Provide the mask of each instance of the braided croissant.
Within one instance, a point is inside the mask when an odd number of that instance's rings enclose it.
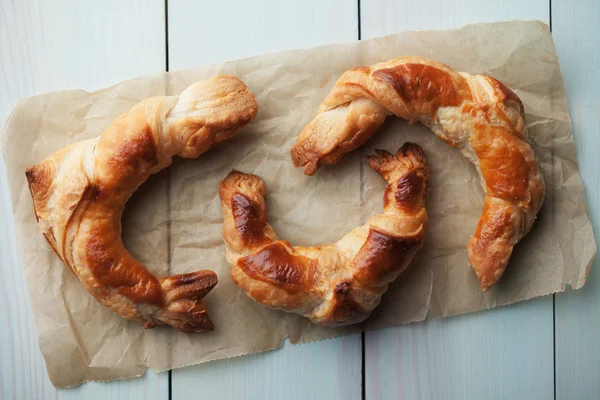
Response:
[[[220,183],[219,191],[224,216],[223,235],[227,248],[227,256],[234,282],[251,298],[266,306],[302,315],[323,326],[341,326],[360,322],[367,318],[380,301],[389,284],[407,267],[416,252],[422,247],[427,218],[424,202],[428,191],[429,171],[422,149],[415,144],[405,144],[394,156],[384,151],[378,151],[378,156],[367,157],[368,164],[388,182],[384,197],[384,213],[373,216],[366,224],[351,231],[335,244],[315,247],[291,247],[288,242],[279,240],[267,220],[264,197],[265,183],[257,176],[233,171]]]
[[[486,195],[482,215],[467,247],[469,260],[479,278],[482,289],[486,291],[500,279],[506,267],[515,244],[528,233],[543,202],[545,190],[544,183],[532,148],[525,142],[524,109],[520,99],[500,82],[489,76],[456,72],[444,64],[421,57],[401,57],[368,67],[358,67],[344,73],[319,108],[317,116],[304,128],[291,151],[293,163],[297,166],[304,166],[305,175],[314,175],[321,164],[335,164],[346,153],[360,146],[382,125],[386,117],[392,114],[410,121],[419,121],[430,128],[438,137],[454,147],[473,163],[479,172]]]
[[[217,143],[228,139],[254,118],[257,111],[256,101],[245,85],[235,77],[221,76],[189,86],[180,96],[147,98],[116,119],[99,137],[79,142],[60,150],[40,163],[27,169],[26,174],[39,227],[50,245],[70,270],[79,278],[85,289],[101,303],[126,319],[139,321],[146,328],[167,324],[183,332],[199,332],[215,329],[201,299],[217,284],[217,275],[210,271],[200,271],[158,279],[128,253],[121,239],[121,217],[126,202],[137,188],[152,174],[170,165],[173,155],[194,159]]]

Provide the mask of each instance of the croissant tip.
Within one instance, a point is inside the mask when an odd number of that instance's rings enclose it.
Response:
[[[222,181],[221,184],[222,184],[227,181],[236,177],[238,177],[246,174],[236,169],[232,169],[226,176]]]
[[[308,176],[314,176],[319,168],[318,163],[313,161],[312,162],[308,162],[304,167],[304,174]]]
[[[410,142],[407,142],[402,145],[398,151],[398,153],[406,154],[411,153],[412,153],[416,154],[420,156],[424,154],[424,152],[422,148],[418,144]]]
[[[171,326],[180,331],[186,333],[200,333],[214,331],[215,327],[214,323],[206,313],[202,313],[199,315],[194,315],[192,320],[190,320],[180,323],[171,324]]]
[[[417,143],[405,142],[396,154],[396,158],[400,159],[401,158],[408,158],[413,163],[419,164],[427,166],[427,160],[424,151]]]
[[[491,288],[495,286],[498,281],[498,279],[481,279],[480,282],[480,286],[483,293],[487,293]]]
[[[26,168],[25,173],[26,176],[28,181],[32,181],[31,180],[33,177],[34,170],[35,166],[31,166]]]
[[[384,157],[387,156],[391,156],[391,153],[383,149],[377,149],[373,150],[377,153],[377,155]]]
[[[215,330],[215,326],[213,322],[208,315],[209,314],[204,313],[199,319],[200,323],[192,326],[190,332],[194,333],[198,333],[214,331]]]

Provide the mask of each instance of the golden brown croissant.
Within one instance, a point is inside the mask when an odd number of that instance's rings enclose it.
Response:
[[[304,128],[291,151],[293,164],[304,167],[305,174],[314,175],[321,164],[335,164],[346,153],[361,145],[382,125],[387,116],[393,114],[412,122],[419,121],[430,128],[438,137],[456,148],[474,164],[480,174],[486,196],[482,215],[467,247],[469,260],[479,278],[482,289],[486,291],[500,279],[506,267],[515,244],[528,233],[543,202],[545,187],[533,150],[525,140],[524,109],[520,99],[508,88],[492,77],[458,72],[441,63],[421,57],[401,57],[368,67],[358,67],[343,73],[319,109],[317,116]]]
[[[70,270],[79,278],[86,290],[100,302],[124,318],[141,322],[147,329],[165,323],[183,332],[199,332],[215,329],[201,299],[217,284],[217,275],[210,271],[200,271],[158,279],[128,253],[121,239],[121,217],[126,202],[137,188],[152,174],[170,165],[173,156],[196,158],[214,144],[228,139],[255,117],[257,105],[253,95],[241,81],[232,76],[219,76],[209,80],[195,83],[178,96],[162,96],[145,99],[117,119],[97,138],[81,141],[56,152],[40,163],[27,169],[26,174],[39,227],[50,245]]]
[[[323,326],[341,326],[360,322],[367,318],[380,301],[389,284],[406,268],[417,251],[422,247],[427,218],[424,202],[428,191],[429,171],[424,154],[419,146],[406,143],[394,156],[384,151],[378,151],[378,156],[367,157],[368,164],[389,183],[384,193],[384,213],[373,216],[366,224],[351,231],[335,244],[315,247],[291,247],[288,242],[279,239],[267,220],[264,197],[265,185],[258,176],[232,171],[220,185],[219,190],[224,217],[223,234],[227,248],[227,256],[234,282],[251,298],[266,306],[302,315]]]

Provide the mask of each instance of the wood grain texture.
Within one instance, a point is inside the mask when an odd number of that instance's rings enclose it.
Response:
[[[172,371],[172,400],[191,399],[200,394],[208,399],[361,399],[361,340],[358,334],[341,338],[299,345],[293,345],[286,343],[282,349],[264,353],[213,362],[197,366]]]
[[[551,399],[553,395],[553,360],[552,305],[551,296],[524,303],[461,316],[392,328],[366,335],[366,392],[369,399]]]
[[[489,22],[518,19],[523,20],[539,20],[549,23],[549,0],[510,0],[492,1],[470,0],[425,0],[421,1],[399,0],[369,0],[361,2],[361,30],[363,39],[391,34],[397,32],[409,30],[443,29],[456,28],[470,23]]]
[[[600,61],[600,52],[597,41],[600,36],[600,2],[596,0],[552,0],[552,30],[565,82],[576,145],[578,160],[585,187],[589,210],[597,240],[600,234],[598,227],[600,223],[600,164],[597,157],[600,152],[600,82],[597,71]],[[573,399],[600,399],[600,266],[597,258],[591,268],[586,285],[578,291],[569,290],[555,297],[556,334],[555,338],[556,358],[556,399],[562,400]]]
[[[262,0],[251,1],[229,0],[202,2],[191,0],[169,0],[169,69],[174,70],[244,58],[265,53],[354,40],[358,39],[357,4],[356,0],[308,0],[296,1]]]
[[[511,398],[552,399],[552,301],[550,297],[485,312],[373,332],[366,334],[366,398],[452,399]],[[164,22],[164,1],[83,1],[0,1],[0,126],[20,97],[66,88],[97,89],[137,75],[163,71],[165,63]],[[169,0],[170,69],[178,69],[286,49],[355,39],[357,34],[357,1],[272,1],[244,2],[236,0],[206,3]],[[216,362],[173,372],[173,398],[360,398],[360,336],[355,336],[298,346],[287,345],[278,351]],[[75,389],[57,390],[49,382],[39,348],[16,243],[4,166],[0,159],[0,347],[0,399],[77,398],[168,399],[168,375],[148,372],[144,378],[110,383],[89,383]],[[600,3],[596,0],[552,0],[553,31],[566,83],[578,154],[592,220],[598,224],[599,186],[598,174],[600,87],[595,71],[600,62],[596,38],[600,36]],[[598,264],[593,266],[585,288],[556,296],[556,399],[600,399],[600,304]],[[373,37],[409,29],[435,29],[461,26],[466,23],[519,18],[548,20],[549,4],[548,0],[483,2],[472,0],[362,0],[361,5],[362,38]]]
[[[74,88],[93,90],[139,75],[164,71],[165,61],[164,16],[164,2],[159,0],[122,2],[118,0],[96,2],[60,1],[30,1],[0,1],[0,126],[3,124],[19,98],[54,90]],[[0,322],[0,398],[11,399],[72,398],[165,399],[168,395],[168,375],[148,372],[144,378],[118,382],[85,384],[75,389],[57,390],[50,383],[40,351],[14,232],[14,226],[4,164],[0,161]]]
[[[173,70],[246,57],[268,52],[358,39],[357,2],[353,0],[319,0],[297,1],[262,0],[250,2],[231,0],[199,3],[189,0],[170,0],[168,4],[169,28],[169,69]],[[316,398],[339,399],[358,399],[361,395],[361,339],[359,334],[346,337],[297,346],[286,343],[282,349],[260,354],[236,358],[172,371],[172,399],[191,398],[198,394],[211,398],[227,399],[246,398],[256,399],[267,398],[306,399]]]
[[[0,72],[3,81],[0,93],[0,114],[3,122],[19,98],[61,89],[75,89],[96,90],[136,76],[164,71],[165,63],[164,2],[157,0],[82,2],[67,0],[0,1]]]
[[[370,399],[396,398],[417,399],[510,399],[514,398],[547,399],[553,397],[553,319],[552,296],[512,306],[443,320],[429,320],[421,324],[405,326],[367,333],[365,342],[366,396]],[[361,32],[364,39],[404,30],[453,28],[469,23],[514,19],[537,19],[549,22],[549,2],[545,0],[528,1],[512,0],[493,2],[446,0],[426,0],[417,2],[408,0],[380,0],[361,2]]]

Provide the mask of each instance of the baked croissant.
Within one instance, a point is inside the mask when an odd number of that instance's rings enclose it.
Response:
[[[429,171],[425,157],[420,147],[414,144],[405,144],[394,156],[380,149],[377,156],[367,156],[367,163],[389,183],[384,193],[384,213],[373,216],[366,224],[351,231],[335,244],[315,247],[290,246],[288,242],[279,239],[267,219],[264,199],[265,183],[257,176],[233,171],[220,183],[219,190],[224,218],[223,232],[228,260],[234,282],[250,297],[261,304],[273,308],[302,315],[322,326],[341,326],[360,322],[367,318],[380,301],[389,284],[403,272],[423,243],[427,219],[424,203],[428,191]]]
[[[194,83],[178,96],[162,96],[145,99],[115,120],[99,137],[79,142],[58,151],[39,164],[28,168],[26,173],[39,228],[50,245],[70,270],[79,278],[85,289],[101,303],[126,319],[138,321],[146,328],[167,324],[183,332],[200,332],[215,329],[201,300],[217,283],[216,273],[209,271],[200,271],[158,279],[128,253],[121,239],[121,217],[126,202],[137,188],[152,174],[170,165],[173,156],[195,158],[217,143],[228,139],[253,119],[257,111],[257,104],[252,94],[239,79],[229,76],[219,76],[209,80]]]
[[[305,175],[314,175],[321,164],[336,164],[343,155],[364,143],[383,123],[387,116],[393,114],[411,122],[420,121],[451,146],[458,148],[476,167],[486,194],[483,211],[474,234],[470,238],[467,249],[469,261],[479,278],[482,289],[486,291],[498,281],[504,272],[515,244],[528,233],[543,202],[545,191],[544,182],[533,150],[525,140],[524,109],[520,99],[502,83],[489,76],[456,72],[444,64],[422,57],[401,57],[368,67],[358,67],[345,72],[322,103],[315,118],[304,128],[291,151],[292,162],[297,166],[304,166]]]

